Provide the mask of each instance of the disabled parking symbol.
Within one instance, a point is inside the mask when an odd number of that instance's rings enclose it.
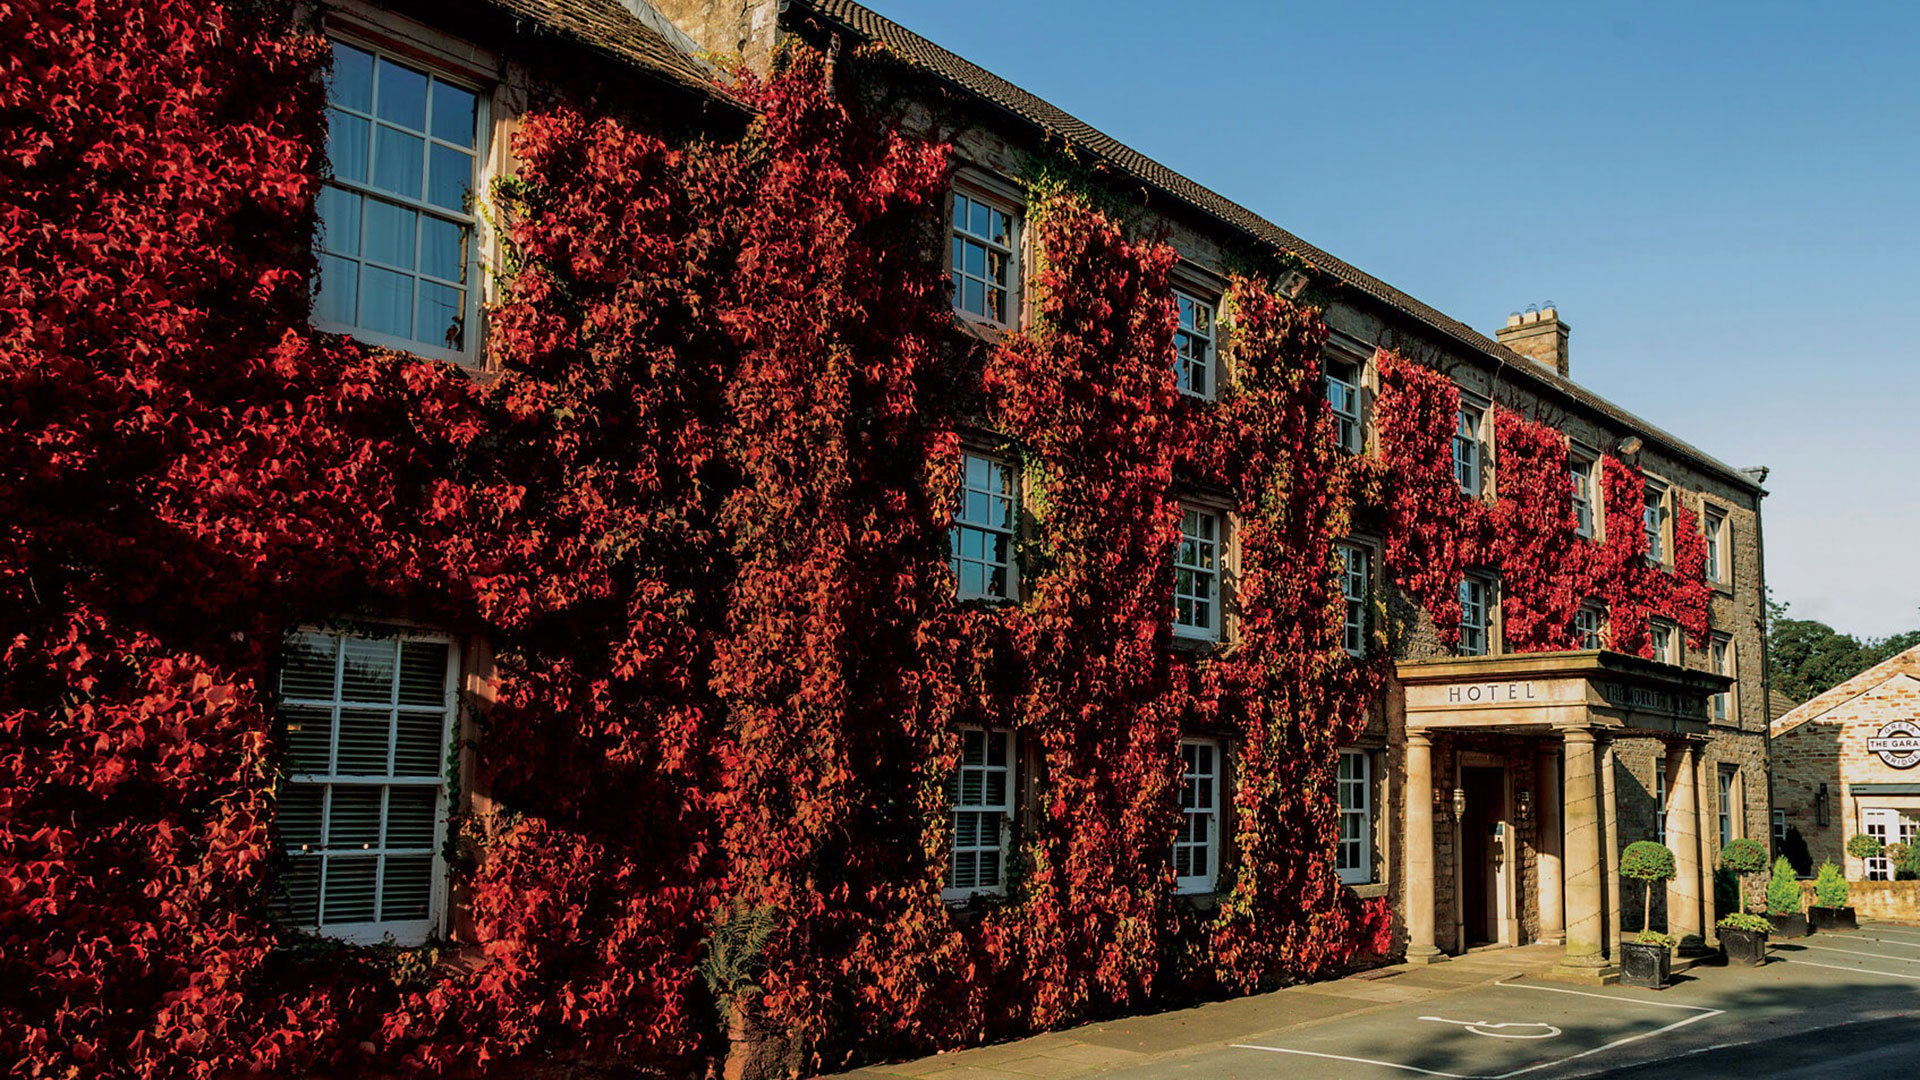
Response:
[[[1562,1029],[1553,1025],[1541,1022],[1492,1022],[1484,1020],[1458,1020],[1435,1016],[1421,1016],[1418,1020],[1459,1026],[1474,1034],[1493,1038],[1512,1039],[1545,1039],[1562,1035]]]

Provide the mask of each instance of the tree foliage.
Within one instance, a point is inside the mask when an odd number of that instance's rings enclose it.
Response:
[[[1797,702],[1804,702],[1865,670],[1920,644],[1920,628],[1880,639],[1863,639],[1838,631],[1822,621],[1790,617],[1788,604],[1769,600],[1768,634],[1770,671],[1774,688]]]

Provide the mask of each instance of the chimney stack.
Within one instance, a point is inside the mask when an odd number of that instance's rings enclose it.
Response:
[[[1563,377],[1569,377],[1569,326],[1558,318],[1556,309],[1552,306],[1509,315],[1506,325],[1495,334],[1499,343],[1555,372]]]

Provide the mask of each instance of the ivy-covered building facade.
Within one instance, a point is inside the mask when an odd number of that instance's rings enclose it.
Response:
[[[570,0],[214,5],[131,0],[52,7],[15,31],[39,78],[16,83],[0,213],[15,242],[0,312],[7,347],[0,575],[8,605],[0,696],[0,838],[16,872],[0,903],[0,1044],[40,1069],[476,1072],[634,1064],[680,1073],[731,1055],[797,1071],[998,1038],[1162,1003],[1259,990],[1392,959],[1433,962],[1482,944],[1565,943],[1564,978],[1602,982],[1639,902],[1615,872],[1626,843],[1665,838],[1682,871],[1650,915],[1685,940],[1713,936],[1712,867],[1728,839],[1769,835],[1760,471],[1731,468],[1580,386],[1558,311],[1529,310],[1484,336],[861,6],[841,0]]]

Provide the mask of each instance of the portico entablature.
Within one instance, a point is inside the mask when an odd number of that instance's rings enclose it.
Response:
[[[1405,690],[1406,725],[1409,730],[1495,730],[1511,733],[1541,733],[1576,729],[1695,736],[1707,733],[1709,697],[1732,684],[1728,677],[1682,668],[1604,649],[1399,662],[1396,673]]]

